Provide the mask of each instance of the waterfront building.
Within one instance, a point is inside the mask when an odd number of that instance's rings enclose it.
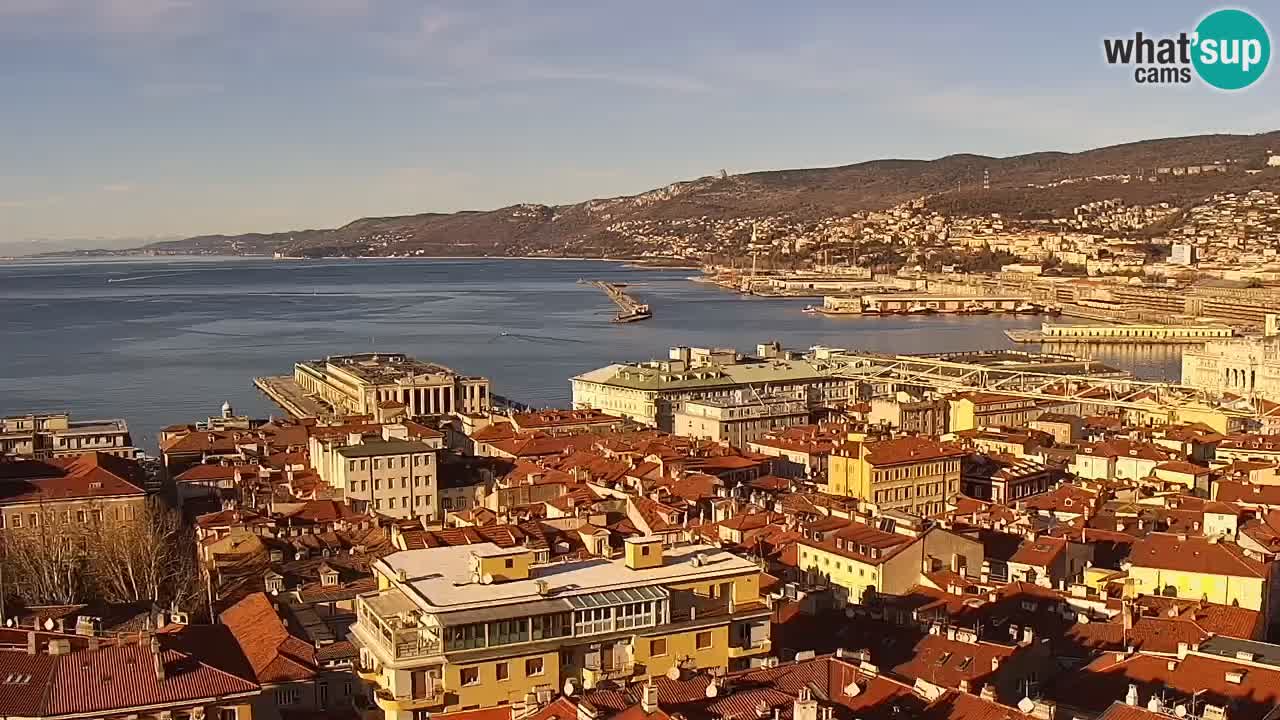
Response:
[[[744,390],[739,390],[726,398],[713,398],[686,400],[677,404],[673,410],[673,431],[674,435],[727,442],[734,447],[740,448],[772,431],[808,424],[810,416],[808,404],[803,397],[779,395],[760,395]]]
[[[856,398],[856,381],[835,375],[843,366],[828,360],[800,357],[784,351],[775,343],[758,345],[756,356],[740,356],[733,348],[706,348],[672,347],[667,360],[614,364],[571,378],[574,408],[594,408],[613,415],[623,416],[668,432],[674,431],[674,408],[685,400],[730,399],[737,391],[802,397],[810,410],[844,403]]]
[[[1217,324],[1197,324],[1171,325],[1156,323],[1114,325],[1045,323],[1040,326],[1039,338],[1046,342],[1064,342],[1073,341],[1093,343],[1112,342],[1181,342],[1196,343],[1233,337],[1234,331],[1229,326]]]
[[[72,457],[64,456],[42,461],[28,460],[0,462],[0,475],[8,487],[0,503],[0,530],[17,533],[24,531],[31,533],[40,532],[40,528],[55,527],[91,534],[106,524],[130,521],[144,517],[146,498],[146,474],[137,462],[100,452],[93,452]]]
[[[665,546],[656,536],[627,538],[622,558],[538,565],[534,549],[522,546],[503,548],[489,542],[397,552],[374,563],[379,591],[357,597],[357,619],[351,637],[360,648],[360,676],[375,684],[374,701],[390,720],[408,720],[420,713],[492,707],[523,701],[529,693],[567,691],[665,674],[674,668],[731,670],[756,665],[770,652],[770,611],[760,597],[761,569],[753,562],[706,545]]]
[[[295,366],[293,379],[302,391],[329,406],[335,414],[376,416],[381,405],[402,404],[408,416],[486,412],[491,406],[490,384],[487,378],[462,375],[445,366],[417,360],[403,354],[366,353],[362,354],[328,357],[322,360],[299,362]]]
[[[1280,344],[1275,337],[1212,341],[1199,348],[1188,348],[1182,355],[1182,384],[1218,393],[1230,393],[1256,396],[1272,400],[1280,400]]]
[[[882,510],[896,510],[924,517],[943,512],[948,498],[960,492],[961,460],[967,453],[959,447],[920,437],[903,437],[880,441],[863,441],[859,435],[851,433],[849,441],[837,447],[829,459],[828,474],[828,492],[834,495],[853,497],[875,504]]]
[[[41,460],[55,457],[72,456],[87,452],[102,452],[126,458],[136,457],[139,451],[134,447],[125,419],[73,421],[68,413],[48,413],[9,416],[0,418],[0,457],[8,456]]]

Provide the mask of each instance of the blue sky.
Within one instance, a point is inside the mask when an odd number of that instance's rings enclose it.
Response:
[[[0,0],[0,239],[161,236],[335,226],[360,216],[497,207],[523,201],[557,203],[630,193],[715,172],[843,164],[882,157],[931,158],[962,151],[1004,155],[1047,149],[1074,150],[1144,138],[1210,132],[1256,132],[1280,128],[1280,83],[1275,70],[1245,93],[1225,94],[1193,86],[1141,87],[1102,60],[1102,37],[1189,30],[1213,3],[852,2],[611,1],[437,2],[398,0]]]

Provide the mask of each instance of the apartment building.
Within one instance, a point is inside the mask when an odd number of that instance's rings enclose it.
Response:
[[[334,449],[324,463],[331,474],[325,480],[343,492],[344,497],[356,512],[370,512],[393,518],[426,518],[434,520],[441,517],[438,494],[438,452],[441,447],[441,441],[429,442],[383,435],[371,438],[351,438],[359,441]]]
[[[335,414],[377,416],[384,407],[400,403],[409,416],[487,412],[491,406],[490,382],[484,377],[462,375],[445,366],[417,360],[403,354],[366,353],[362,354],[328,357],[322,360],[295,363],[294,380],[304,392],[332,408]]]
[[[357,619],[351,636],[360,649],[360,676],[377,686],[373,699],[389,720],[407,720],[432,712],[491,707],[522,701],[529,693],[587,690],[609,680],[620,682],[667,673],[673,669],[734,669],[760,663],[770,651],[770,611],[759,597],[761,570],[752,562],[704,544],[667,547],[656,537],[629,537],[622,558],[539,565],[533,549],[483,543],[393,553],[374,564],[380,590],[357,598]]]
[[[726,398],[714,398],[687,400],[677,404],[673,411],[673,431],[675,435],[727,442],[734,447],[742,448],[771,432],[791,427],[808,424],[810,417],[809,405],[803,397],[772,395],[759,396],[741,389]]]
[[[597,409],[670,432],[674,429],[674,411],[681,403],[691,400],[729,400],[740,391],[803,398],[809,410],[843,404],[856,398],[857,381],[835,376],[841,365],[829,360],[794,356],[773,343],[758,345],[755,356],[743,356],[731,348],[672,347],[668,359],[637,363],[612,364],[571,378],[574,407]]]
[[[13,415],[0,418],[0,457],[8,456],[40,460],[89,452],[102,452],[126,458],[136,457],[139,451],[133,445],[126,421],[122,419],[75,421],[66,413]]]
[[[896,510],[920,516],[928,516],[944,511],[947,498],[960,492],[961,460],[967,453],[959,447],[920,437],[903,437],[880,441],[863,441],[859,435],[850,435],[850,441],[840,446],[832,453],[828,463],[828,490],[831,494],[852,497],[875,504],[883,510]]]
[[[0,530],[15,533],[38,531],[40,527],[55,526],[78,530],[90,535],[105,524],[135,520],[143,516],[146,501],[145,474],[137,462],[98,452],[69,457],[59,457],[44,461],[20,461],[0,462],[0,475],[8,489],[0,502]]]

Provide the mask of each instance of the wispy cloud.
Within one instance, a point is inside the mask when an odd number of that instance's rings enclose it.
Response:
[[[101,192],[110,193],[127,193],[132,192],[135,188],[135,186],[129,183],[110,183],[103,185],[99,188]]]

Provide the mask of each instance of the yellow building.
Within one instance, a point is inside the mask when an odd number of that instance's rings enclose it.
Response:
[[[375,701],[391,720],[408,720],[418,711],[454,711],[522,702],[529,692],[593,687],[604,680],[622,681],[665,673],[674,667],[734,669],[758,664],[770,651],[770,612],[759,596],[760,569],[752,562],[710,546],[690,545],[665,548],[658,538],[628,538],[623,559],[538,565],[532,550],[520,547],[504,549],[490,543],[399,552],[380,559],[374,566],[380,590],[357,598],[357,621],[351,628],[360,652],[361,676],[376,686]]]
[[[1169,533],[1153,533],[1134,544],[1129,560],[1128,572],[1136,593],[1146,595],[1161,595],[1241,607],[1260,611],[1264,617],[1269,617],[1271,604],[1269,595],[1274,585],[1271,581],[1274,565],[1230,542],[1213,537],[1177,535]]]
[[[876,504],[883,510],[897,510],[920,516],[927,516],[944,511],[946,499],[960,492],[961,459],[966,453],[957,447],[918,437],[906,437],[874,442],[859,441],[851,434],[849,442],[837,448],[828,460],[828,490],[831,494],[853,497]]]
[[[813,580],[828,583],[845,603],[863,603],[873,594],[902,595],[919,582],[923,572],[951,571],[962,575],[975,576],[981,571],[984,559],[983,547],[980,542],[940,528],[933,528],[917,537],[886,531],[851,520],[847,526],[821,537],[805,537],[797,542],[797,566]]]

